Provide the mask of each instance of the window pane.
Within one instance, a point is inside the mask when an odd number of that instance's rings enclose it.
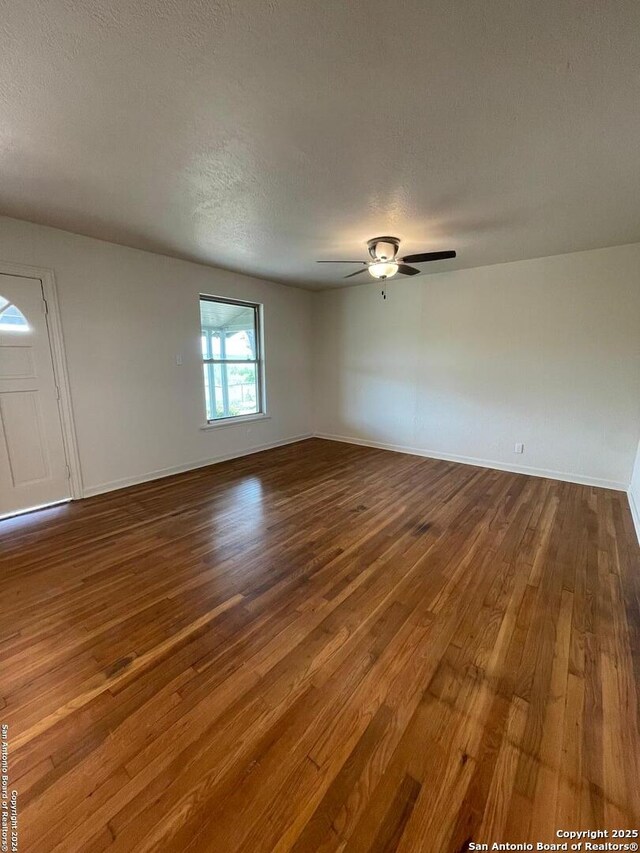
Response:
[[[212,420],[259,413],[259,399],[257,379],[257,366],[253,364],[203,364],[204,374],[207,420]]]
[[[256,371],[256,364],[242,365],[238,364],[220,365],[228,378],[229,410],[231,415],[243,415],[258,413],[258,395]]]
[[[257,359],[256,344],[256,330],[255,326],[256,312],[252,306],[238,305],[201,299],[200,303],[203,350],[203,357],[220,359],[253,360]]]
[[[8,303],[7,300],[0,296],[0,331],[29,331],[29,326],[27,320],[20,310],[15,305]]]
[[[215,397],[212,391],[214,383],[213,378],[213,365],[209,364],[203,364],[204,376],[205,395],[206,413],[206,420],[212,420],[216,417],[215,412]]]

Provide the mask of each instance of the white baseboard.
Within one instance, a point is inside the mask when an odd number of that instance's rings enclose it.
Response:
[[[410,454],[428,458],[454,462],[505,471],[627,492],[632,515],[640,543],[640,513],[631,493],[627,491],[627,484],[569,473],[523,466],[511,466],[492,460],[449,454],[444,454],[403,445],[397,445],[351,437],[324,433],[306,433],[276,441],[256,446],[234,453],[216,456],[178,466],[174,466],[156,470],[146,474],[112,481],[83,489],[83,497],[89,497],[215,464],[304,440],[313,437],[339,442]]]
[[[630,510],[639,544],[640,544],[640,509],[637,504],[631,489],[627,493]]]
[[[223,462],[229,460],[246,456],[266,450],[290,444],[313,437],[313,433],[307,433],[272,442],[267,443],[229,454],[221,455],[181,465],[156,470],[149,473],[128,478],[124,478],[83,489],[83,497],[88,497],[136,485]]]
[[[570,473],[524,466],[514,466],[492,460],[449,454],[445,454],[408,446],[390,444],[351,437],[322,433],[315,433],[315,437],[335,441],[416,455],[423,457],[493,469],[591,486],[626,492],[629,484]]]

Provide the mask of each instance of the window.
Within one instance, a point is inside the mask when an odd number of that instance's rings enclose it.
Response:
[[[11,331],[24,332],[29,331],[29,326],[25,317],[19,309],[0,294],[0,331],[11,332]]]
[[[264,412],[264,397],[262,383],[261,318],[260,305],[206,296],[200,296],[201,331],[206,415],[208,423],[238,417],[256,415]]]

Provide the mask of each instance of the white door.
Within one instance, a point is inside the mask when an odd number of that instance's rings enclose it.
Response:
[[[0,274],[0,517],[69,498],[70,487],[47,324],[46,309],[41,282],[35,279]]]

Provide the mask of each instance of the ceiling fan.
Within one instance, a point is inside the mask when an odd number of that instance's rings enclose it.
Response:
[[[419,263],[455,258],[456,251],[444,251],[413,254],[398,258],[397,254],[400,242],[400,238],[386,236],[369,239],[367,245],[371,261],[341,260],[320,260],[316,263],[327,263],[360,264],[363,268],[344,277],[347,278],[353,277],[367,271],[375,278],[384,280],[397,274],[412,275],[420,274],[420,270],[410,264]]]

